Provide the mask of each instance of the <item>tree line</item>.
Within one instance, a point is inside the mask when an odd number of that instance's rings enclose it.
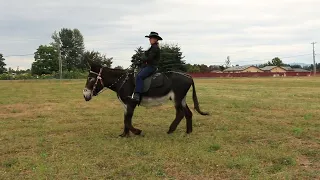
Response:
[[[61,57],[63,73],[73,72],[84,73],[89,69],[89,61],[98,63],[108,67],[111,67],[113,63],[113,57],[107,57],[106,54],[96,51],[85,49],[84,38],[79,29],[62,28],[59,32],[54,31],[51,36],[52,42],[48,44],[40,45],[39,46],[34,53],[34,61],[31,65],[31,69],[25,70],[14,70],[11,68],[6,69],[5,57],[0,52],[0,74],[7,73],[27,73],[36,76],[58,74],[59,70],[59,59]],[[199,72],[205,73],[215,71],[222,71],[231,66],[225,65],[216,65],[196,64],[188,64],[185,62],[183,54],[180,47],[174,44],[161,44],[160,47],[161,52],[159,66],[159,71],[172,71],[172,70],[192,73]],[[137,67],[143,58],[145,50],[141,47],[136,47],[131,58],[132,67]],[[258,67],[271,66],[290,66],[285,64],[277,57],[264,64],[257,65]],[[313,70],[313,65],[302,67],[299,65],[293,65],[292,68],[303,68],[309,70]],[[316,66],[319,71],[320,69],[320,62]],[[123,69],[123,66],[117,66],[116,69]]]
[[[81,33],[78,29],[71,29],[63,28],[58,32],[54,32],[52,35],[53,42],[48,45],[40,45],[36,52],[34,57],[35,61],[32,64],[31,73],[38,75],[46,74],[50,74],[54,72],[58,72],[59,68],[59,51],[60,51],[62,63],[62,69],[65,71],[77,71],[86,72],[89,68],[89,61],[101,64],[107,67],[111,67],[113,63],[113,57],[108,57],[104,54],[100,52],[96,51],[90,51],[85,49],[84,43],[84,39]],[[159,65],[160,69],[164,71],[169,70],[178,70],[185,71],[183,58],[179,46],[165,44],[161,46],[161,57]],[[132,66],[134,66],[142,59],[144,55],[144,51],[142,47],[138,47],[135,51],[131,59]],[[122,65],[113,68],[123,69]]]

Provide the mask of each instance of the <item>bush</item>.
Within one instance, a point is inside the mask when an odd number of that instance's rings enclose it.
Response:
[[[65,71],[64,73],[63,71],[62,78],[65,79],[83,79],[87,78],[87,73],[80,71]],[[58,73],[54,73],[52,74],[54,78],[58,79],[60,78],[60,74]]]
[[[51,74],[43,74],[39,76],[40,75],[32,75],[29,73],[19,74],[13,75],[15,74],[0,74],[0,80],[18,80],[37,79],[59,79],[60,77],[59,73],[54,72]],[[77,71],[64,71],[62,75],[63,79],[83,79],[87,78],[87,72]]]
[[[5,73],[4,74],[0,74],[0,80],[8,80],[12,79],[12,76],[8,75],[10,74]]]
[[[79,71],[71,71],[67,72],[64,72],[63,74],[63,78],[66,79],[83,79],[87,77],[87,73],[86,73]]]

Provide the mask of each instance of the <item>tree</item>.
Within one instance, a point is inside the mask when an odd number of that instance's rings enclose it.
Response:
[[[3,61],[5,61],[5,57],[4,59],[3,54],[0,53],[0,74],[2,74],[6,72],[6,67],[5,69],[6,63]]]
[[[82,56],[85,50],[83,37],[81,33],[78,29],[74,29],[62,28],[58,34],[56,31],[51,36],[54,41],[51,45],[56,48],[60,48],[63,65],[63,68],[69,70],[69,71],[75,69],[83,69],[83,71],[86,67],[82,60]]]
[[[280,58],[276,57],[272,59],[271,62],[269,60],[268,64],[267,62],[268,66],[278,66],[279,67],[284,65],[284,64]]]
[[[117,66],[113,69],[121,69],[122,71],[123,67],[121,66]]]
[[[217,65],[210,65],[209,68],[210,72],[213,71],[220,71],[221,70],[219,66]]]
[[[200,72],[200,67],[197,65],[186,64],[185,66],[186,68],[186,72],[194,73],[199,72]]]
[[[141,46],[139,47],[135,50],[135,54],[132,56],[131,61],[133,67],[137,67],[140,66],[141,61],[144,57],[145,56],[144,53],[143,49]]]
[[[182,55],[181,48],[177,45],[173,45],[165,44],[160,46],[160,53],[159,70],[162,71],[172,71],[170,70],[186,71],[185,61],[182,59],[184,58]],[[133,67],[139,66],[140,62],[144,57],[144,52],[142,47],[138,47],[135,51],[135,53],[132,57],[131,63],[132,62]]]
[[[84,65],[85,70],[90,68],[89,64],[91,64],[88,62],[94,62],[92,63],[100,64],[102,65],[110,68],[113,62],[112,61],[113,58],[107,58],[106,55],[104,55],[97,51],[85,51],[82,57],[82,60],[81,60]]]
[[[160,55],[159,70],[162,71],[177,71],[175,70],[182,71],[186,71],[185,62],[183,59],[184,58],[182,55],[181,48],[177,45],[173,45],[165,44],[161,46],[160,51]]]
[[[227,56],[227,58],[225,62],[225,65],[228,67],[231,65],[230,56]]]
[[[316,63],[316,71],[320,71],[320,63]],[[311,64],[308,69],[308,70],[313,71],[313,69],[314,65],[312,64]]]
[[[220,70],[221,71],[223,71],[227,68],[225,66],[221,65],[219,66]]]
[[[53,72],[57,72],[59,69],[58,54],[57,50],[53,46],[41,45],[40,45],[36,52],[34,54],[35,62],[32,63],[32,67],[31,70],[32,74],[40,75],[43,74],[52,74]]]
[[[302,66],[300,65],[292,65],[289,67],[294,68],[302,68]]]
[[[211,72],[210,68],[206,65],[204,64],[198,65],[200,68],[200,72],[207,73],[207,72]]]
[[[14,71],[10,66],[7,71],[9,73],[14,73]]]

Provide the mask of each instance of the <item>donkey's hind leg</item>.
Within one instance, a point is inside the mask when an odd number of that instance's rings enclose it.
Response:
[[[192,117],[193,115],[187,104],[185,104],[184,109],[184,111],[186,119],[186,130],[187,134],[191,133],[192,131]]]
[[[176,116],[174,120],[170,126],[169,131],[166,133],[170,134],[174,132],[181,121],[184,117],[185,116],[182,104],[180,102],[178,105],[177,103],[175,107],[176,111]]]

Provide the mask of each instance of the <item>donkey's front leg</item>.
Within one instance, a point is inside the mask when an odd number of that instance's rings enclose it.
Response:
[[[133,127],[132,123],[132,119],[135,107],[136,107],[136,105],[128,104],[126,108],[125,116],[124,117],[124,121],[125,127],[124,132],[125,132],[129,130],[134,134],[137,135],[139,135],[143,132],[139,129],[137,129]]]
[[[130,131],[128,127],[126,125],[126,110],[124,113],[124,128],[123,133],[119,136],[122,137],[129,137],[130,135]]]

